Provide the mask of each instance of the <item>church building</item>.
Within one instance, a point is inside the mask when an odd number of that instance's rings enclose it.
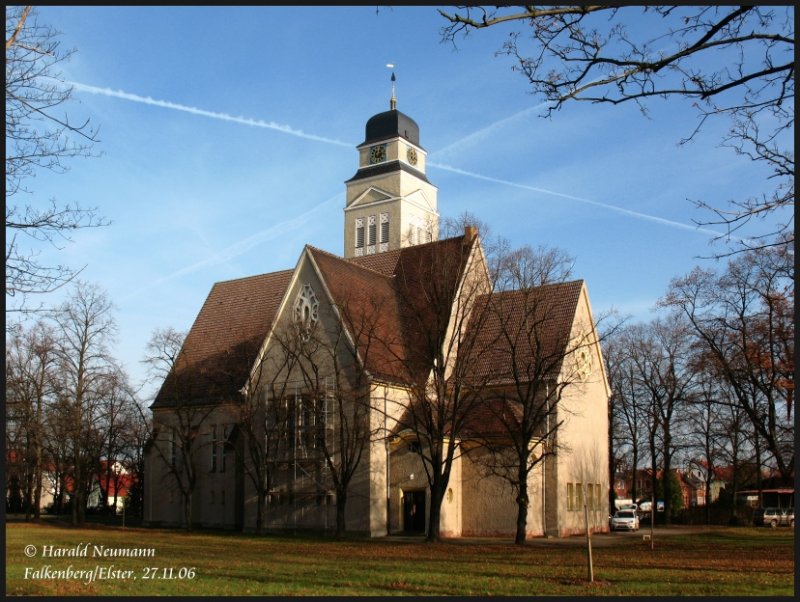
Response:
[[[154,433],[145,455],[145,524],[168,526],[193,525],[249,531],[284,529],[334,530],[343,519],[348,531],[376,536],[429,532],[435,495],[441,500],[438,523],[441,536],[514,536],[519,516],[518,449],[525,449],[526,536],[563,536],[585,532],[586,508],[593,531],[608,529],[608,384],[585,282],[581,280],[515,288],[496,286],[477,229],[470,226],[441,239],[437,189],[429,180],[417,122],[398,110],[393,93],[389,110],[369,118],[358,152],[358,169],[346,183],[343,254],[339,256],[306,244],[293,268],[214,284],[152,405]],[[441,453],[453,452],[444,489],[432,491],[432,471],[441,469]]]

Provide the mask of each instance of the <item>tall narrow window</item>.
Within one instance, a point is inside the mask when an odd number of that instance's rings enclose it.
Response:
[[[583,505],[583,488],[582,483],[576,483],[575,487],[576,489],[576,509],[581,509]]]
[[[587,505],[589,510],[594,510],[594,491],[593,484],[590,483],[586,485],[587,489],[586,497]]]
[[[211,428],[211,465],[210,469],[212,472],[216,470],[217,464],[217,428],[215,424]]]
[[[223,425],[222,433],[221,454],[221,472],[225,472],[226,468],[227,458],[227,447],[228,429],[228,425]]]
[[[376,216],[373,215],[368,217],[368,230],[367,245],[376,245]]]
[[[171,458],[170,463],[172,467],[175,467],[177,458],[177,447],[176,434],[176,430],[174,427],[170,429],[170,443],[169,441],[170,449],[170,456]]]
[[[372,215],[368,217],[367,245],[367,254],[373,254],[376,252],[377,234],[377,229],[376,216]]]
[[[356,218],[355,223],[355,249],[363,249],[365,242],[364,220],[363,216],[362,218]]]
[[[381,233],[380,242],[385,243],[389,242],[389,218],[388,213],[380,213]]]
[[[572,483],[567,483],[567,510],[574,510],[574,488]]]

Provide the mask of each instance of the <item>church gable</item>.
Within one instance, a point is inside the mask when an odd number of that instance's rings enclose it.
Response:
[[[431,201],[421,188],[405,196],[406,202],[432,214],[436,214],[437,209],[435,203]]]
[[[330,314],[330,301],[326,288],[309,256],[309,247],[306,247],[301,255],[293,272],[282,299],[276,311],[268,336],[264,339],[261,350],[250,366],[250,386],[256,388],[265,382],[269,382],[277,378],[290,378],[285,374],[279,374],[286,365],[290,354],[298,350],[303,341],[320,336],[330,328],[329,324],[333,318]]]
[[[573,323],[571,337],[574,342],[575,351],[572,358],[570,369],[574,371],[574,376],[582,382],[600,383],[607,397],[611,395],[611,391],[604,365],[599,337],[592,312],[586,285],[584,284],[580,292]]]
[[[371,187],[356,198],[350,204],[348,208],[362,207],[381,202],[393,200],[395,197],[384,191],[378,188]]]

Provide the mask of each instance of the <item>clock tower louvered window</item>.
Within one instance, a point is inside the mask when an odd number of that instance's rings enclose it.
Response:
[[[365,245],[365,237],[364,218],[356,218],[355,223],[355,255],[359,256],[363,254],[363,249]]]
[[[389,217],[388,213],[380,213],[380,244],[379,251],[384,252],[388,250],[389,236]]]
[[[374,254],[376,251],[377,236],[377,232],[376,215],[370,215],[368,219],[367,242],[367,254]]]

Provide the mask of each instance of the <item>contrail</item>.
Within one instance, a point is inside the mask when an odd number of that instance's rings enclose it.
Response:
[[[430,153],[428,157],[444,155],[452,149],[474,143],[492,134],[496,129],[521,117],[531,113],[550,103],[550,101],[546,101],[537,105],[522,110],[510,116],[494,122],[487,126],[444,147]]]
[[[224,263],[241,255],[253,248],[265,242],[286,234],[287,231],[297,230],[305,225],[311,216],[333,202],[340,199],[345,193],[340,192],[305,212],[295,217],[273,225],[231,245],[215,254],[156,280],[133,292],[132,296],[136,295],[147,290],[203,268]]]
[[[428,162],[429,166],[474,178],[518,188],[559,197],[607,209],[625,215],[665,225],[702,233],[713,236],[720,236],[720,233],[712,230],[689,225],[684,223],[646,214],[617,206],[576,196],[549,190],[537,187],[513,182],[466,171],[459,168],[437,163]]]
[[[209,111],[172,102],[145,97],[119,90],[113,90],[109,88],[102,88],[71,81],[65,81],[64,83],[82,91],[107,96],[184,112],[192,114],[236,123],[244,125],[269,129],[282,132],[293,136],[334,145],[352,148],[351,144],[337,140],[303,132],[286,125],[249,118],[233,116],[225,113]]]
[[[237,123],[244,125],[269,129],[305,139],[343,147],[352,148],[355,144],[303,132],[286,125],[249,118],[232,116],[226,113],[210,111],[180,104],[112,89],[93,86],[72,81],[64,81],[63,83],[83,91],[184,112],[200,116]],[[464,176],[563,198],[607,209],[626,216],[717,237],[722,236],[719,232],[627,209],[617,206],[576,196],[500,179],[471,172],[447,165],[428,161],[430,166]],[[442,154],[453,148],[490,134],[495,128],[543,106],[548,103],[541,104],[523,110],[483,128],[470,135],[439,150],[430,155]]]

